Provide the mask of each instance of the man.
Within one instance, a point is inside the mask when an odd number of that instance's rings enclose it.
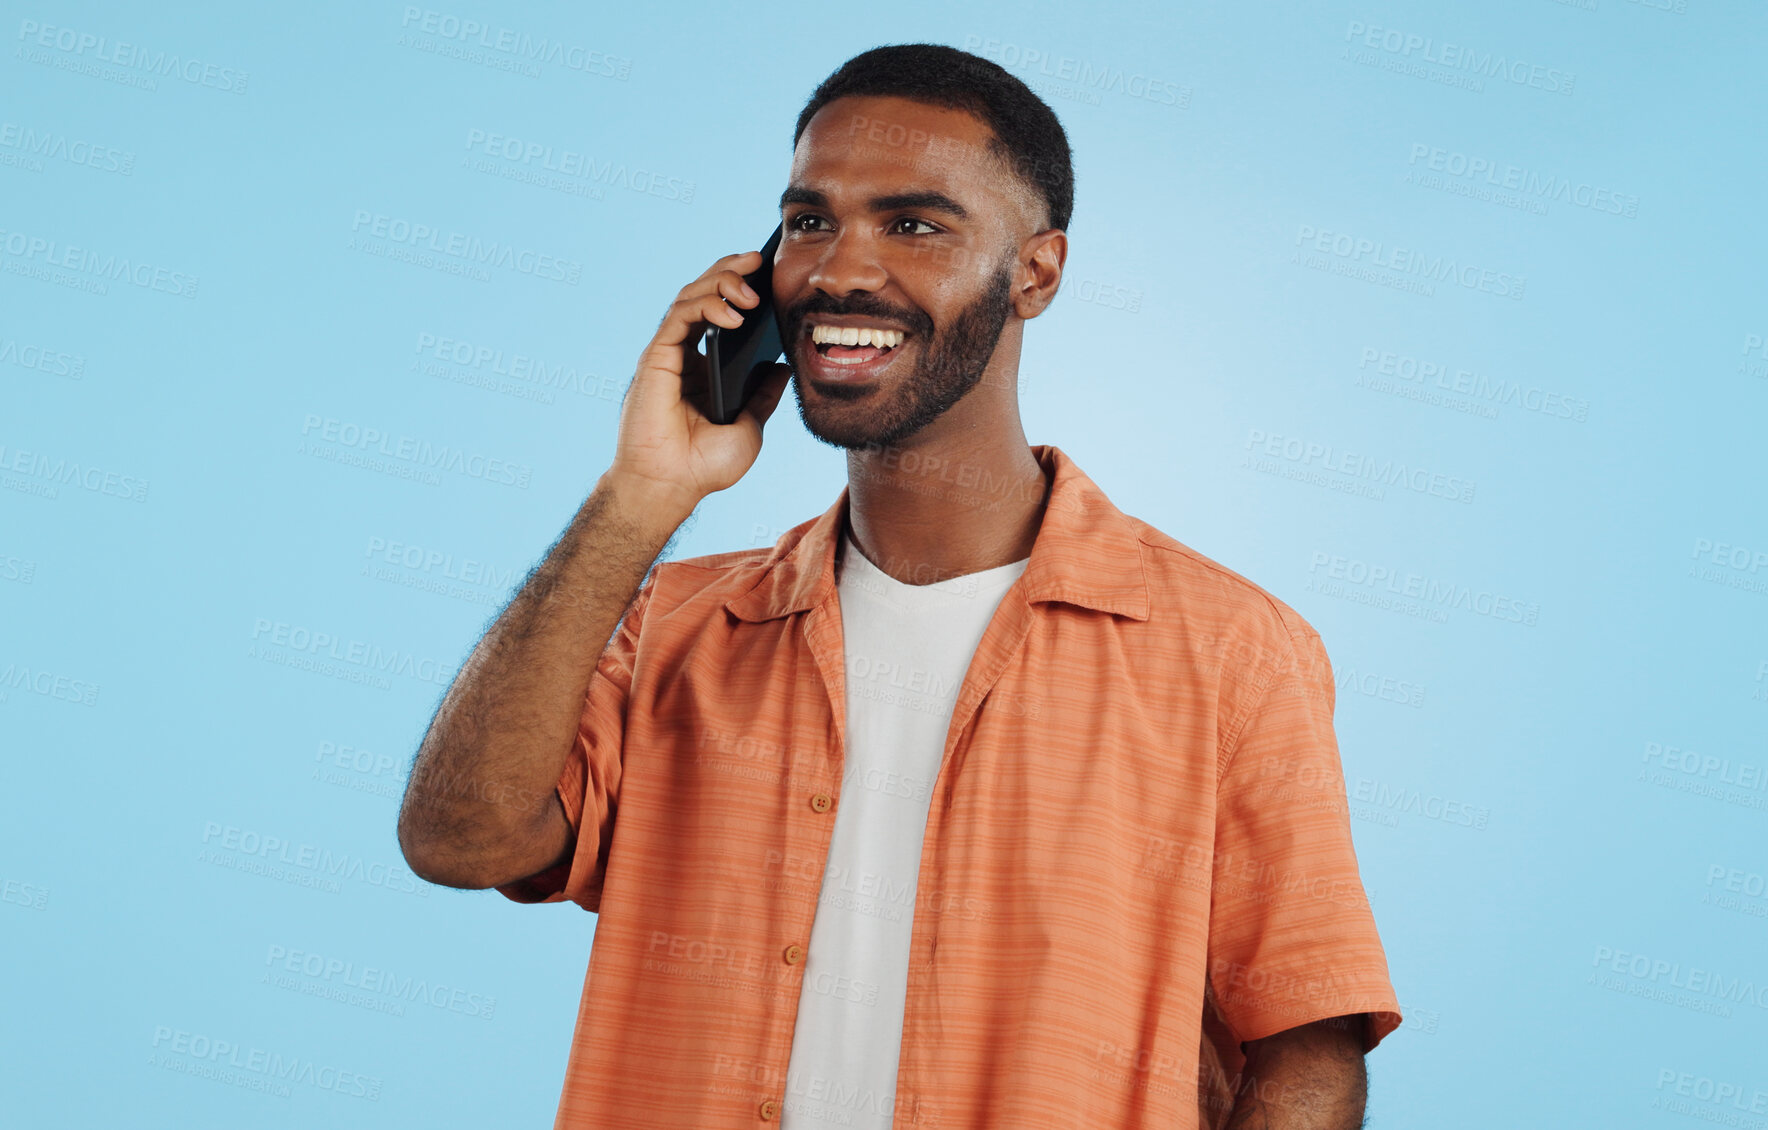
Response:
[[[419,749],[398,832],[412,869],[430,881],[534,902],[570,900],[599,916],[557,1127],[1358,1127],[1363,1116],[1365,1055],[1402,1019],[1357,870],[1332,722],[1333,680],[1319,637],[1292,608],[1113,505],[1061,450],[1025,441],[1016,382],[1025,321],[1044,311],[1060,286],[1073,195],[1068,142],[1051,110],[998,65],[946,47],[913,44],[866,51],[828,77],[800,115],[771,284],[788,354],[733,425],[712,425],[696,406],[706,378],[695,344],[707,324],[735,327],[761,299],[742,283],[759,254],[727,255],[681,291],[642,357],[622,407],[616,456],[568,528],[464,665]],[[771,547],[652,565],[694,507],[747,472],[789,379],[807,429],[847,453],[848,485],[827,512],[788,531]]]

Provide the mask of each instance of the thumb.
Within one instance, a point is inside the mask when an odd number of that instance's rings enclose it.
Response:
[[[765,423],[779,403],[792,374],[791,365],[784,363],[776,363],[773,370],[755,389],[742,414],[754,419],[758,427]]]

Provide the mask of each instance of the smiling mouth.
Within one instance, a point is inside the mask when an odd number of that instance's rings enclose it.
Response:
[[[888,355],[901,346],[907,335],[899,330],[871,327],[861,328],[812,325],[809,337],[818,354],[827,361],[839,365],[861,365]]]
[[[893,348],[881,348],[873,346],[845,346],[824,344],[816,346],[818,353],[827,361],[840,365],[859,365],[887,355],[893,352]]]

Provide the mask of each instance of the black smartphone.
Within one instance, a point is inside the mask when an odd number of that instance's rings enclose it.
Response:
[[[762,261],[759,269],[743,278],[761,298],[759,305],[748,310],[733,306],[745,319],[739,327],[728,329],[714,325],[707,329],[705,340],[710,396],[710,419],[717,424],[729,424],[735,420],[763,378],[784,353],[783,341],[772,299],[771,277],[773,260],[782,238],[783,224],[777,227],[760,249]]]

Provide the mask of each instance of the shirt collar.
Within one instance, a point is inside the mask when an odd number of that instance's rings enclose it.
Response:
[[[1083,471],[1055,445],[1032,445],[1030,450],[1041,466],[1054,475],[1049,497],[1025,570],[1015,585],[1028,603],[1054,599],[1143,621],[1149,617],[1149,599],[1137,530]],[[764,621],[813,608],[835,594],[834,555],[845,525],[850,490],[845,485],[834,503],[820,516],[787,532],[762,563],[761,577],[752,588],[726,601],[724,607],[746,621]]]

